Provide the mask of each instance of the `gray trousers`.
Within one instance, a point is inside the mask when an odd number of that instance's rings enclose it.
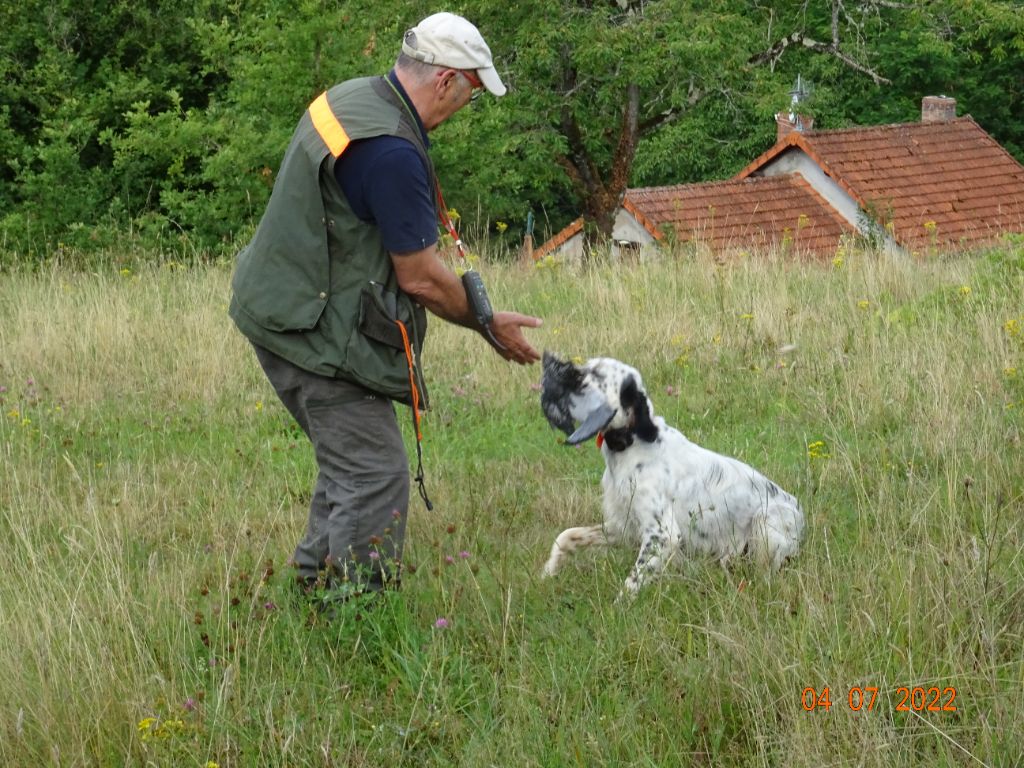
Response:
[[[299,579],[312,580],[325,570],[333,585],[347,581],[361,590],[378,590],[396,584],[404,539],[410,484],[408,460],[392,402],[350,382],[305,371],[262,347],[254,345],[258,360],[277,395],[311,441],[319,470],[311,501],[306,531],[293,556]]]

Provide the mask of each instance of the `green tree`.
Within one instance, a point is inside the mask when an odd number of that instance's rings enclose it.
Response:
[[[473,165],[469,178],[480,172],[503,198],[501,208],[521,217],[528,205],[540,206],[559,225],[581,213],[603,233],[610,232],[615,211],[627,186],[638,180],[634,172],[640,147],[651,137],[669,129],[677,137],[692,137],[710,121],[724,114],[730,126],[736,123],[752,92],[743,72],[747,52],[738,42],[754,31],[740,4],[726,0],[697,4],[681,0],[659,0],[623,8],[615,2],[530,2],[510,5],[491,1],[477,2],[469,15],[485,31],[511,89],[508,95],[492,108],[501,116],[484,119],[491,142],[488,152],[462,160]],[[692,168],[677,159],[673,168],[694,179],[707,164],[707,155],[696,149],[690,156]],[[439,148],[439,155],[447,162],[457,149]],[[734,133],[724,139],[733,150]]]
[[[0,145],[5,150],[5,161],[0,168],[0,217],[11,217],[24,227],[4,227],[50,233],[55,237],[83,231],[116,208],[115,202],[132,196],[138,208],[143,205],[153,179],[118,179],[112,166],[112,153],[102,136],[125,129],[125,113],[132,104],[146,99],[154,109],[162,109],[176,89],[181,99],[191,108],[203,108],[214,83],[196,70],[194,40],[179,20],[194,9],[161,2],[27,0],[0,5],[2,81],[0,88]]]
[[[453,9],[481,26],[510,90],[502,100],[484,99],[438,129],[432,153],[450,205],[483,224],[506,221],[511,241],[531,210],[552,232],[583,212],[596,228],[607,233],[626,187],[726,179],[773,142],[774,114],[788,106],[788,92],[798,73],[815,85],[810,108],[821,128],[916,120],[922,95],[948,94],[1012,152],[1024,159],[1024,12],[1011,0],[935,0],[926,4],[873,0],[756,0],[561,0],[512,4],[488,0],[466,0]],[[320,91],[343,78],[386,72],[393,62],[403,30],[423,17],[423,4],[404,0],[190,0],[186,2],[107,0],[27,0],[0,7],[0,153],[0,227],[5,247],[23,251],[60,240],[89,247],[128,227],[151,242],[185,243],[199,250],[234,248],[259,218],[297,116]]]

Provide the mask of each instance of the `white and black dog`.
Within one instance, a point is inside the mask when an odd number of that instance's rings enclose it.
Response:
[[[804,515],[798,500],[744,462],[701,448],[655,414],[637,370],[611,358],[594,358],[580,367],[544,352],[541,405],[548,422],[568,435],[566,443],[573,446],[596,437],[607,466],[602,479],[604,524],[566,529],[556,538],[542,575],[555,575],[567,554],[581,547],[629,542],[639,545],[639,555],[625,584],[624,593],[630,595],[659,573],[676,552],[709,555],[725,565],[734,556],[745,554],[776,570],[798,552],[804,524]]]

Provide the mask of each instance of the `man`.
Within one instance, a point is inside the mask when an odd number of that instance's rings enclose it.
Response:
[[[284,158],[269,203],[253,239],[238,257],[229,314],[253,345],[258,359],[279,397],[313,444],[319,469],[305,534],[293,555],[299,581],[308,590],[325,580],[336,598],[382,589],[397,583],[410,489],[409,467],[392,400],[412,405],[417,431],[419,406],[427,401],[418,360],[427,324],[424,308],[443,319],[478,331],[503,358],[523,365],[540,358],[522,330],[540,326],[541,320],[513,312],[496,312],[484,328],[459,278],[440,259],[437,245],[440,192],[428,154],[428,134],[485,89],[500,97],[506,90],[493,65],[490,50],[475,26],[461,16],[438,12],[405,33],[400,56],[387,76],[355,79],[336,85],[315,100],[300,120]],[[425,501],[421,465],[417,477]]]

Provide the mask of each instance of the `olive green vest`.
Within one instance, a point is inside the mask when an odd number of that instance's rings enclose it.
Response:
[[[351,141],[389,134],[409,140],[424,159],[432,183],[436,183],[420,130],[408,106],[384,77],[354,79],[334,86],[313,103],[300,120],[284,158],[266,210],[251,242],[239,254],[232,284],[233,294],[228,314],[247,338],[302,368],[322,375],[344,378],[390,398],[413,404],[411,380],[415,381],[421,407],[426,407],[426,392],[418,363],[426,330],[426,312],[399,289],[390,258],[376,226],[358,219],[334,178],[334,165]],[[409,342],[406,346],[398,319],[403,325]]]

